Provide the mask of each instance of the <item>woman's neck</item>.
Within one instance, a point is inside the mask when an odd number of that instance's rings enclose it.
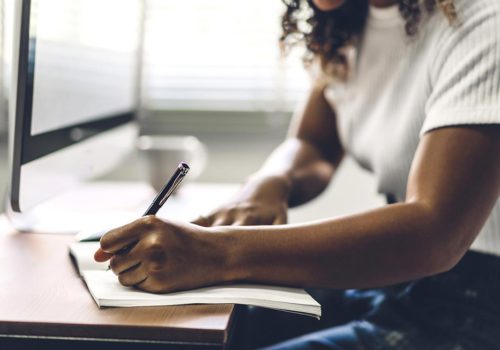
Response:
[[[393,5],[397,3],[399,1],[395,0],[370,0],[370,3],[372,6],[384,8],[382,7],[388,7]]]

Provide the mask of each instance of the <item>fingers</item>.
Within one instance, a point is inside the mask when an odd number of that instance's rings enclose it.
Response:
[[[257,224],[257,219],[254,215],[242,213],[238,213],[238,211],[232,210],[225,210],[220,212],[217,212],[208,216],[201,216],[197,219],[191,223],[206,227],[213,226],[224,226],[233,225],[237,226]]]
[[[201,216],[199,217],[195,220],[190,223],[192,223],[201,226],[208,227],[212,226],[213,218],[213,216],[211,215],[209,216]]]
[[[117,275],[141,263],[141,257],[140,250],[141,252],[140,243],[138,243],[129,250],[128,249],[122,250],[114,254],[110,261],[110,266],[113,271]]]
[[[104,252],[109,253],[115,253],[124,248],[138,241],[139,238],[142,232],[149,230],[151,226],[153,219],[149,217],[144,217],[133,222],[118,228],[112,230],[103,235],[100,241],[101,248]]]
[[[271,216],[259,217],[255,215],[249,214],[243,216],[239,218],[232,223],[233,226],[239,226],[262,225],[279,225],[287,223],[287,217],[286,212],[276,214],[276,216]]]
[[[242,226],[257,225],[259,222],[258,218],[252,215],[246,215],[244,216],[239,218],[232,223],[233,226]]]
[[[164,293],[168,291],[174,291],[166,286],[163,286],[155,282],[154,278],[146,278],[140,282],[135,284],[135,287],[144,291],[150,292],[153,293]]]
[[[118,275],[118,279],[120,283],[125,286],[133,286],[139,284],[147,279],[147,274],[143,266],[144,265],[140,263],[124,271]]]
[[[226,215],[221,217],[216,218],[212,224],[212,226],[224,226],[231,225],[234,221],[233,217],[229,216],[230,215]]]
[[[98,248],[94,255],[94,260],[98,262],[104,262],[110,259],[113,255],[112,253],[108,253],[104,251],[100,248]]]
[[[282,225],[287,223],[287,216],[286,212],[284,213],[282,213],[276,216],[272,224],[275,225]]]
[[[235,226],[243,226],[245,225],[245,221],[241,219],[238,219],[236,220],[230,225]]]

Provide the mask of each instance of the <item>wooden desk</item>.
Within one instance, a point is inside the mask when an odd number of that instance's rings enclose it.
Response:
[[[86,287],[69,258],[67,246],[73,237],[59,235],[23,234],[0,232],[0,348],[4,349],[3,344],[12,345],[17,341],[26,343],[26,337],[44,339],[38,341],[72,340],[70,347],[75,350],[74,341],[92,341],[96,344],[103,341],[107,342],[102,348],[108,349],[112,346],[109,342],[123,343],[119,349],[144,348],[144,343],[155,344],[163,349],[201,348],[218,349],[226,348],[234,319],[235,309],[234,305],[202,305],[146,308],[112,308],[98,309]],[[100,347],[92,345],[93,350]]]

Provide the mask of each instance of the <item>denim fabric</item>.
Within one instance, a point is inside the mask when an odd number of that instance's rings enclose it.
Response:
[[[363,350],[491,350],[500,349],[500,258],[493,256],[469,251],[452,270],[435,276],[381,289],[336,291],[314,291],[310,292],[321,301],[325,318],[319,322],[285,314],[254,309],[250,311],[248,322],[250,333],[245,340],[247,349],[263,347],[267,350],[300,349]],[[254,313],[261,313],[257,319],[258,327],[251,327],[252,317]],[[282,339],[296,337],[290,340],[282,341]],[[272,346],[276,341],[281,342]]]

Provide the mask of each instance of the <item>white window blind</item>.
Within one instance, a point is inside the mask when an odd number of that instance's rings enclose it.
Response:
[[[146,108],[157,110],[255,111],[288,111],[293,109],[296,101],[308,87],[309,80],[303,68],[299,53],[285,59],[280,59],[278,39],[281,32],[279,19],[285,7],[280,0],[191,0],[187,1],[169,0],[146,0],[145,15],[143,86],[143,100]]]

